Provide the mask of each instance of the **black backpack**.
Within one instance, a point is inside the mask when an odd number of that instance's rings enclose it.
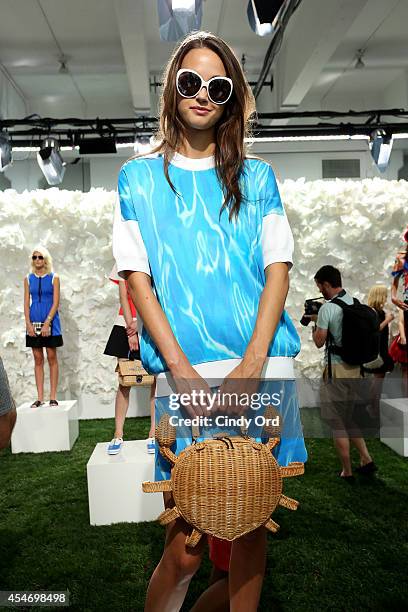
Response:
[[[339,355],[344,362],[350,365],[360,366],[377,358],[379,353],[380,345],[380,323],[378,315],[376,311],[367,305],[361,303],[354,297],[353,304],[349,305],[339,298],[335,298],[330,301],[341,307],[343,312],[342,333],[342,347],[335,346],[331,338],[328,349],[330,359],[330,353]]]

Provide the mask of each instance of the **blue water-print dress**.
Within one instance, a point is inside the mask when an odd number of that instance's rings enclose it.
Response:
[[[243,200],[238,218],[230,220],[227,209],[221,210],[224,194],[217,175],[213,158],[194,160],[176,154],[170,163],[169,172],[174,191],[166,180],[162,156],[133,159],[124,164],[119,176],[118,197],[113,230],[113,249],[118,271],[139,271],[151,276],[153,290],[179,344],[189,361],[203,378],[212,380],[211,387],[219,387],[223,378],[242,360],[254,329],[261,295],[266,282],[265,267],[278,262],[292,264],[293,238],[280,196],[274,174],[269,164],[259,159],[246,159],[240,181]],[[284,430],[275,454],[281,466],[293,461],[306,461],[307,454],[303,438],[292,362],[300,349],[300,339],[288,314],[284,310],[268,351],[262,390],[274,393],[279,391],[282,401],[278,410],[284,420]],[[157,376],[156,417],[172,412],[168,402],[172,391],[166,388],[167,365],[146,328],[139,329],[141,357],[144,368]],[[171,466],[157,453],[155,480],[169,478]],[[173,451],[177,454],[192,440],[179,430]]]

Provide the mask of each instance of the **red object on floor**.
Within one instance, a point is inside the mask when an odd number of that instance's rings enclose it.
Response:
[[[217,568],[227,572],[229,571],[229,566],[231,551],[232,543],[228,541],[217,538],[213,536],[208,536],[209,552],[209,557],[212,562]]]

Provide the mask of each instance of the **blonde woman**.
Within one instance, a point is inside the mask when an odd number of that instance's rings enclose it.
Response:
[[[391,313],[383,311],[387,303],[388,291],[387,286],[379,284],[372,287],[371,288],[368,295],[368,305],[377,311],[380,323],[380,347],[379,354],[383,361],[383,366],[370,371],[378,377],[384,379],[385,373],[393,371],[393,361],[390,356],[388,351],[389,345],[389,325],[393,320],[395,316]]]
[[[371,415],[373,419],[379,419],[379,403],[382,391],[383,381],[387,372],[391,372],[394,368],[394,364],[389,352],[389,325],[395,317],[392,313],[386,313],[384,309],[387,303],[388,291],[386,285],[378,284],[372,287],[369,291],[367,302],[369,306],[377,312],[380,324],[380,338],[379,355],[383,361],[382,366],[371,370],[365,369],[366,372],[372,373],[374,377],[372,382],[371,393]]]
[[[60,283],[59,278],[52,270],[52,261],[49,251],[44,247],[38,247],[31,254],[31,271],[24,280],[24,310],[26,325],[26,346],[32,348],[34,360],[34,367],[37,392],[37,400],[32,403],[31,408],[37,408],[44,404],[44,347],[46,350],[47,358],[50,370],[50,406],[59,406],[56,398],[58,379],[58,371],[57,348],[63,345],[60,320],[58,311],[60,295]]]

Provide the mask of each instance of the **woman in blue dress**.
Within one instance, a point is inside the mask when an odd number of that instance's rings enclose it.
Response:
[[[247,156],[244,143],[250,118],[255,110],[254,98],[236,56],[227,44],[218,37],[203,31],[188,36],[176,49],[165,71],[160,116],[160,143],[152,155],[130,159],[121,169],[118,185],[119,195],[113,230],[113,250],[119,274],[127,279],[130,292],[139,315],[141,356],[144,367],[156,376],[156,418],[172,411],[173,392],[184,393],[192,399],[203,392],[209,397],[213,388],[241,397],[261,391],[271,394],[281,393],[282,438],[275,455],[280,465],[306,461],[307,456],[301,429],[293,369],[293,359],[300,350],[299,337],[284,307],[289,285],[289,270],[292,264],[293,238],[272,170],[268,162]],[[150,612],[180,610],[190,581],[200,564],[205,538],[193,549],[186,547],[185,540],[189,527],[181,518],[168,524],[163,555],[150,580],[145,607]],[[266,529],[262,527],[233,541],[229,566],[229,609],[235,612],[256,612],[259,603],[266,561]],[[193,401],[182,409],[187,416],[209,416],[209,405]],[[157,453],[155,480],[169,479],[171,466]],[[187,429],[184,436],[179,434],[173,450],[177,454],[191,442],[191,432]],[[230,417],[242,412],[242,406],[227,406]],[[164,493],[166,508],[175,505],[170,493]]]
[[[24,310],[26,325],[26,346],[32,348],[34,359],[34,366],[37,391],[37,400],[33,402],[32,407],[37,408],[44,403],[44,347],[46,350],[50,371],[50,406],[59,406],[56,399],[58,380],[58,369],[57,348],[63,345],[60,320],[58,311],[60,295],[60,284],[59,277],[52,270],[52,260],[48,251],[43,247],[39,247],[33,251],[31,258],[31,272],[24,280]]]

